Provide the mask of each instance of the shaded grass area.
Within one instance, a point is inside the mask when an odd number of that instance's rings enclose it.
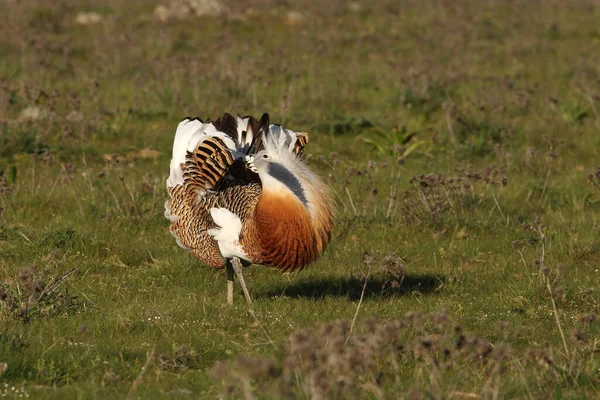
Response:
[[[0,3],[0,252],[0,384],[7,383],[12,397],[59,398],[71,397],[214,398],[218,396],[318,398],[348,397],[383,398],[597,397],[599,392],[598,325],[600,274],[600,175],[598,171],[600,78],[598,7],[594,2],[530,2],[511,5],[464,1],[426,3],[403,2],[302,4],[303,18],[298,24],[286,17],[292,6],[267,2],[233,3],[230,16],[161,23],[152,17],[154,3],[113,1],[100,5],[94,2]],[[333,241],[318,263],[299,273],[281,276],[275,271],[254,265],[245,274],[256,303],[253,312],[247,311],[238,292],[234,308],[225,306],[225,273],[203,267],[175,245],[163,216],[164,184],[175,125],[186,115],[216,118],[225,111],[253,114],[270,113],[273,120],[310,133],[308,161],[327,178],[336,198],[338,215]],[[103,15],[100,23],[83,27],[73,21],[78,12],[92,10]]]
[[[392,286],[391,277],[377,278],[370,277],[363,280],[353,276],[346,279],[342,279],[334,277],[327,277],[296,282],[285,286],[271,288],[265,293],[257,293],[258,297],[270,297],[283,296],[311,300],[316,300],[328,297],[347,297],[351,301],[358,301],[360,297],[367,298],[383,298],[401,296],[411,293],[429,294],[442,284],[442,277],[426,275],[407,276],[403,275],[400,283]]]

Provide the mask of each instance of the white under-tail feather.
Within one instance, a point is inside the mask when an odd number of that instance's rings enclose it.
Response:
[[[217,242],[222,256],[227,259],[235,257],[250,261],[247,255],[240,244],[239,240],[242,227],[242,223],[239,217],[227,209],[214,207],[210,211],[211,216],[218,228],[209,229],[207,233],[213,237]]]

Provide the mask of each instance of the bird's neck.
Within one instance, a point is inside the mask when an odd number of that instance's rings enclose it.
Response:
[[[277,197],[287,197],[289,194],[295,196],[305,208],[308,208],[308,202],[306,190],[303,186],[300,178],[286,165],[278,163],[270,163],[267,169],[259,173],[263,189],[263,193],[269,193]]]

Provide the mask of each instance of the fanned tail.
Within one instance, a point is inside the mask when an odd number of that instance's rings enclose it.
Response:
[[[197,118],[186,118],[178,125],[173,146],[173,155],[170,166],[170,174],[167,180],[167,187],[173,199],[174,193],[188,193],[190,197],[203,196],[207,191],[215,186],[237,159],[265,150],[302,157],[304,148],[308,141],[308,135],[303,132],[295,132],[270,123],[269,115],[265,112],[259,120],[251,116],[234,118],[231,114],[227,113],[220,118],[213,122],[205,122]],[[165,206],[169,219],[174,220],[169,202]],[[183,189],[175,189],[181,185]]]

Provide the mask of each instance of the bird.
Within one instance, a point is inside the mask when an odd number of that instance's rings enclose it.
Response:
[[[243,268],[255,264],[277,268],[281,273],[300,270],[317,260],[331,240],[334,222],[334,203],[329,189],[322,179],[312,170],[303,157],[305,146],[308,142],[308,134],[287,129],[277,124],[271,124],[267,112],[259,120],[251,116],[241,117],[226,113],[215,121],[187,118],[181,121],[176,129],[169,175],[166,184],[169,198],[165,203],[165,216],[171,223],[169,229],[179,246],[191,252],[201,263],[217,269],[227,268],[227,304],[233,304],[233,281],[235,272],[249,308],[252,302],[243,274]]]

